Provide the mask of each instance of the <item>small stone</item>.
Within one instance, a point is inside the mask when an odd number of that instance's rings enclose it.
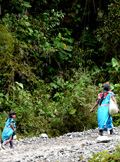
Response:
[[[20,162],[22,160],[16,159],[12,162]]]

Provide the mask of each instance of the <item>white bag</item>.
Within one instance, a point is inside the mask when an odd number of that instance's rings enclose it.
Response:
[[[109,115],[111,116],[118,113],[118,111],[119,111],[117,106],[114,102],[112,98],[110,97],[109,110]]]

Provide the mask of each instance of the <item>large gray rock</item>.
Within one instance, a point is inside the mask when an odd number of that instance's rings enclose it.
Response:
[[[48,139],[48,135],[44,133],[43,132],[40,136],[41,139],[45,142],[47,142]]]
[[[110,142],[111,138],[107,136],[99,136],[96,140],[97,143],[105,143]]]

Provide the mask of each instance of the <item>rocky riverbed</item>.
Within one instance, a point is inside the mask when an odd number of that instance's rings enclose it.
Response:
[[[35,137],[28,139],[28,138],[20,140],[21,141],[15,140],[14,139],[15,149],[10,149],[8,145],[4,151],[1,147],[0,150],[0,162],[79,162],[79,161],[83,162],[87,162],[92,156],[92,154],[94,154],[98,153],[102,151],[108,150],[109,153],[112,153],[115,149],[116,146],[120,140],[119,131],[120,133],[120,127],[116,127],[118,128],[114,128],[114,134],[109,136],[109,132],[105,132],[103,136],[99,136],[98,133],[98,127],[94,130],[90,130],[82,132],[77,132],[69,133],[65,134],[62,136],[54,138],[48,138],[46,134],[41,134],[41,136],[39,137]]]

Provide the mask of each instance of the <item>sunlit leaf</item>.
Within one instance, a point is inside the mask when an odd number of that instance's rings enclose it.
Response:
[[[23,84],[21,83],[15,82],[19,87],[23,89]]]
[[[72,115],[76,113],[76,109],[71,109],[69,112],[70,115]]]

